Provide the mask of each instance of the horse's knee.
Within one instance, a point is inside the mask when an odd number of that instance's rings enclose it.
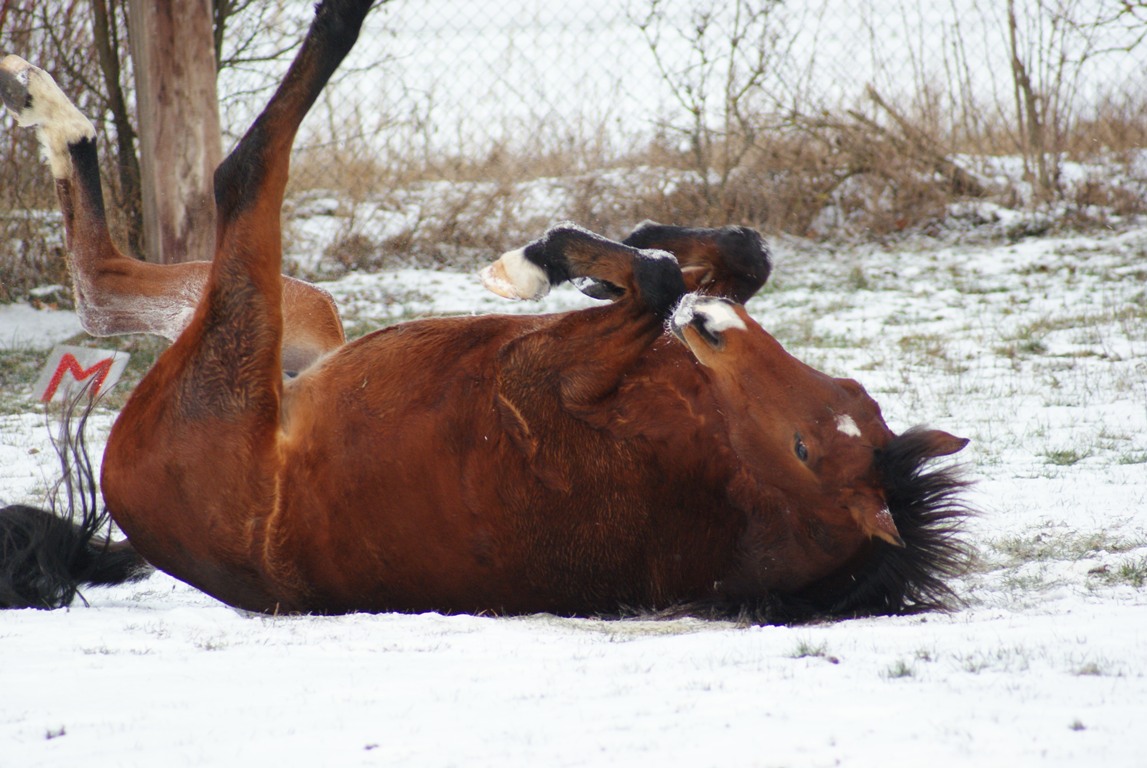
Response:
[[[689,289],[728,298],[742,304],[753,296],[767,281],[771,273],[771,260],[768,248],[759,232],[751,228],[733,225],[717,228],[697,228],[665,225],[645,220],[624,239],[624,244],[638,248],[655,248],[669,251],[677,258],[682,269],[686,273]]]
[[[723,295],[739,303],[744,303],[763,287],[771,274],[772,264],[770,251],[765,241],[757,230],[748,227],[730,226],[718,230],[718,248],[724,268]]]
[[[660,317],[666,317],[686,290],[683,274],[676,259],[667,252],[659,250],[641,250],[639,257],[634,260],[633,277],[638,293],[651,312]]]

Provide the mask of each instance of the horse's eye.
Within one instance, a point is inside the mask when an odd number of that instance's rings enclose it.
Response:
[[[807,461],[808,457],[808,450],[806,445],[803,441],[799,434],[795,437],[795,445],[794,449],[797,456],[801,461]]]

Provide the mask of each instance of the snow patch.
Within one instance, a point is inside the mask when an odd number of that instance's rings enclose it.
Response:
[[[120,588],[89,587],[71,611],[10,611],[2,619],[6,688],[22,694],[0,699],[1,763],[25,766],[95,764],[365,763],[437,766],[712,764],[717,741],[726,764],[752,764],[766,742],[776,764],[914,765],[924,759],[943,765],[1138,766],[1147,743],[1140,716],[1147,693],[1147,590],[1131,581],[1147,557],[1147,409],[1143,408],[1147,332],[1129,308],[1139,307],[1147,230],[1111,236],[1027,239],[1006,246],[965,244],[901,250],[779,241],[777,269],[784,282],[747,305],[750,315],[780,328],[811,324],[810,335],[785,342],[791,354],[832,375],[854,375],[878,400],[893,431],[924,422],[974,440],[959,456],[977,482],[968,500],[983,513],[970,521],[969,538],[983,551],[975,571],[951,583],[969,603],[952,614],[871,618],[830,624],[744,628],[728,622],[565,619],[548,615],[507,618],[438,615],[243,616],[162,573]],[[472,273],[406,269],[369,274],[354,272],[327,286],[347,318],[363,328],[423,314],[556,311],[594,304],[571,286],[558,286],[538,306],[506,303],[479,289]],[[50,440],[54,425],[30,398],[26,412],[0,416],[0,502],[41,504],[58,471]],[[62,317],[78,332],[74,313],[0,306],[0,344],[44,335],[35,348],[50,349]],[[97,464],[115,412],[101,405],[89,423],[89,444]],[[862,264],[873,292],[850,290],[843,277],[852,263]],[[1014,348],[1040,327],[1046,355]],[[104,691],[112,679],[117,689],[97,706],[70,692]],[[921,337],[943,344],[944,362],[918,345]],[[1086,323],[1054,323],[1067,309]],[[435,738],[444,722],[453,724],[452,739]],[[692,320],[692,298],[674,314]],[[1016,555],[1025,545],[1037,551],[1031,560]]]
[[[34,349],[41,350],[50,350],[53,346],[82,332],[82,326],[76,313],[68,310],[36,309],[26,304],[2,304],[0,308],[0,350]]]

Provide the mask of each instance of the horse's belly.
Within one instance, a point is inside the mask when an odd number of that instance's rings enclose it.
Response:
[[[375,343],[343,353],[289,385],[284,399],[282,512],[268,530],[268,559],[294,578],[310,610],[431,610],[477,612],[549,611],[583,613],[690,598],[713,583],[716,545],[695,546],[689,523],[712,498],[701,499],[693,483],[668,484],[666,473],[655,470],[657,449],[640,439],[621,440],[564,413],[555,401],[525,414],[526,430],[540,436],[537,448],[522,445],[522,429],[507,432],[506,415],[499,407],[495,353],[475,343],[467,355],[448,357],[431,344],[401,345],[382,335]],[[413,372],[398,365],[412,356],[420,362]]]

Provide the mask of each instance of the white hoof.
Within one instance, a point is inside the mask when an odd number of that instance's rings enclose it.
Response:
[[[21,127],[36,127],[44,155],[55,178],[67,178],[71,172],[71,162],[68,146],[83,140],[95,139],[95,127],[69,100],[48,73],[16,55],[9,55],[0,60],[0,98]]]
[[[550,289],[550,283],[543,270],[525,257],[523,249],[517,249],[503,254],[499,259],[481,270],[479,276],[484,286],[492,292],[505,298],[521,300],[527,299],[536,300],[546,296]]]

